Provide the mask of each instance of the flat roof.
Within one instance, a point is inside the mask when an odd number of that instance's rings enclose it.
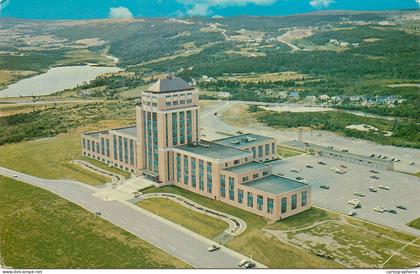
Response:
[[[103,131],[87,132],[83,133],[83,135],[90,136],[90,137],[99,138],[99,135],[102,134],[107,134],[108,132],[108,130],[103,130]]]
[[[221,139],[214,141],[216,143],[227,146],[240,148],[248,146],[257,143],[263,142],[268,140],[272,140],[275,139],[270,137],[249,133],[245,134],[243,134],[226,138]]]
[[[249,152],[238,149],[233,148],[212,142],[200,141],[198,145],[195,146],[191,145],[184,145],[176,147],[175,148],[199,155],[201,155],[213,159],[226,159],[234,157],[245,157],[249,155]]]
[[[249,172],[254,170],[258,170],[264,168],[270,167],[270,165],[265,164],[258,162],[253,161],[251,162],[250,162],[236,166],[225,169],[224,170],[224,171],[233,172],[231,173],[241,174]]]
[[[129,127],[119,128],[113,129],[111,130],[115,131],[128,135],[132,136],[137,138],[137,126],[131,126]]]
[[[264,177],[260,179],[244,184],[245,186],[253,188],[277,195],[286,192],[303,187],[308,185],[303,183],[287,178],[274,175],[269,175],[271,176]]]

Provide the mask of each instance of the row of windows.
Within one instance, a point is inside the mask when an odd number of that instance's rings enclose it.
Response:
[[[288,199],[287,197],[283,197],[281,200],[281,213],[283,214],[287,212],[288,203]],[[291,210],[295,210],[297,207],[297,194],[292,194],[291,199]],[[302,193],[301,191],[301,205],[302,207],[307,205],[307,191],[303,191]]]
[[[270,144],[267,144],[258,146],[258,157],[257,154],[257,147],[252,147],[251,150],[253,154],[253,158],[260,158],[264,156],[265,155],[275,154],[276,153],[275,148],[275,143],[272,143],[271,146],[271,152],[270,149]]]
[[[178,140],[180,144],[185,144],[185,131],[187,131],[187,141],[188,143],[192,142],[192,115],[191,111],[185,111],[187,112],[172,113],[172,141],[173,145],[178,145]],[[178,130],[179,132],[179,141],[178,138]],[[185,119],[185,118],[185,113],[187,117],[187,119]],[[179,115],[179,119],[178,121],[178,117]]]
[[[84,149],[86,149],[91,151],[108,157],[110,156],[109,145],[109,140],[105,140],[104,138],[101,138],[101,143],[88,140],[83,138],[82,141],[83,150]]]
[[[190,180],[190,174],[191,176],[191,185],[194,189],[196,186],[196,171],[197,159],[191,157],[191,175],[189,172],[189,160],[188,156],[184,155],[183,158],[183,164],[184,164],[183,168],[184,174],[183,181],[184,185],[188,185]],[[213,176],[212,167],[212,163],[206,161],[206,172],[207,176],[206,187],[208,193],[212,193],[212,174]],[[204,160],[198,160],[199,172],[199,178],[198,182],[200,191],[204,191],[205,182],[204,181]],[[181,184],[181,169],[182,171],[181,162],[181,154],[177,153],[175,162],[176,166],[176,181]]]
[[[182,100],[182,99],[178,101],[166,101],[166,106],[170,106],[174,105],[172,106],[182,105],[187,103],[188,104],[192,104],[192,99]]]

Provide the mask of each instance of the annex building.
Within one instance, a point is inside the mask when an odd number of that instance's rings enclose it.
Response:
[[[136,125],[132,126],[82,134],[82,154],[139,176],[143,175],[155,181],[156,186],[174,185],[204,196],[217,200],[273,220],[278,220],[301,212],[311,207],[311,189],[307,184],[273,174],[271,165],[263,162],[276,158],[276,139],[255,134],[243,134],[210,142],[201,140],[200,133],[199,105],[198,92],[181,78],[166,78],[158,81],[141,95],[141,105],[136,108]]]

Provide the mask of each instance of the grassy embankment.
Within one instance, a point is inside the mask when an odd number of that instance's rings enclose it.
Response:
[[[413,236],[382,227],[315,208],[300,214],[270,225],[263,218],[214,200],[209,199],[176,187],[164,187],[162,188],[151,188],[144,191],[145,193],[156,192],[163,192],[179,194],[207,207],[241,217],[247,224],[246,231],[229,242],[227,246],[246,255],[252,255],[254,259],[272,268],[320,268],[355,267],[378,267],[395,251],[406,243],[413,240]],[[420,247],[411,245],[390,260],[385,267],[412,267],[420,258]],[[315,256],[311,251],[324,249],[335,256],[336,262]],[[171,207],[162,207],[159,211],[159,216],[171,215]]]
[[[44,269],[56,268],[176,268],[186,268],[188,265],[146,242],[100,218],[95,218],[93,214],[47,191],[16,181],[2,177],[0,177],[0,238],[1,256],[5,265],[14,268],[39,268]]]
[[[147,199],[138,203],[139,206],[145,209],[195,232],[211,239],[223,233],[229,226],[226,222],[220,220],[191,210],[175,202],[165,198],[156,198],[152,199]]]
[[[420,218],[416,218],[418,219],[413,220],[408,223],[408,226],[415,228],[420,230]]]

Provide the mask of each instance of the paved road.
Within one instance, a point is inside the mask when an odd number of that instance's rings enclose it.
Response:
[[[67,180],[48,180],[35,177],[4,168],[0,167],[0,175],[21,181],[34,186],[42,188],[58,195],[92,212],[101,211],[103,218],[148,242],[174,256],[186,262],[195,268],[235,268],[240,260],[245,259],[244,256],[227,248],[223,247],[218,251],[211,253],[207,251],[208,246],[214,243],[210,240],[154,215],[128,202],[114,201],[106,201],[92,195],[98,190],[94,187],[79,182]],[[15,174],[19,177],[13,178]],[[265,266],[258,265],[260,268]]]
[[[367,156],[371,154],[381,155],[385,155],[389,158],[398,158],[402,161],[395,164],[395,169],[406,172],[415,173],[420,171],[420,150],[416,149],[378,144],[364,140],[359,139],[355,139],[339,136],[331,132],[314,130],[313,132],[307,131],[303,131],[303,140],[314,144],[334,146],[335,148],[340,149],[345,147],[349,148],[351,153]],[[238,127],[229,125],[221,121],[220,117],[222,113],[230,108],[239,106],[237,104],[254,104],[275,105],[266,103],[256,102],[222,101],[216,104],[212,107],[207,108],[205,112],[201,114],[201,125],[204,129],[203,132],[206,140],[212,140],[227,137],[216,132],[222,132],[234,134],[238,131],[248,132],[260,134],[276,138],[280,143],[287,142],[298,139],[298,131],[294,130],[279,130],[260,124],[251,124],[245,127]],[[410,162],[415,162],[415,165],[409,165]],[[217,117],[213,114],[217,112]]]

